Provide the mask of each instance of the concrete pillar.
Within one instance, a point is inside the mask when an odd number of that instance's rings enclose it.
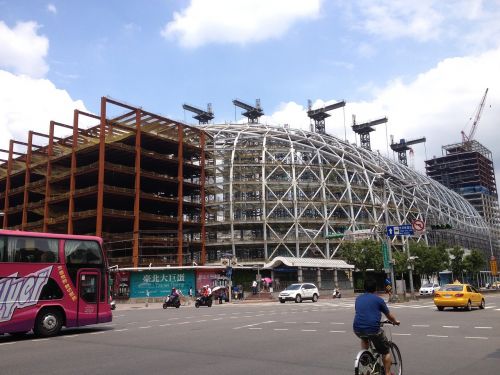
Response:
[[[334,287],[337,288],[338,288],[338,269],[334,269]]]
[[[351,270],[349,270],[344,272],[347,272],[350,283],[350,288],[353,289],[354,289],[353,281],[353,277],[352,272]]]
[[[321,283],[322,284],[321,274],[321,270],[319,267],[317,270],[317,275],[316,273],[317,279],[317,286],[320,290],[322,287]]]
[[[297,270],[297,278],[299,283],[302,283],[303,282],[302,267],[298,267]]]

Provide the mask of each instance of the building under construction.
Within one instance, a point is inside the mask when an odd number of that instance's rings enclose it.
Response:
[[[102,97],[100,116],[75,110],[73,124],[50,122],[48,134],[30,131],[27,142],[11,140],[9,150],[0,150],[3,155],[0,166],[0,210],[3,214],[3,228],[36,231],[76,234],[95,234],[103,237],[111,263],[126,265],[175,264],[179,265],[203,261],[205,254],[202,240],[204,209],[204,171],[204,134],[198,129],[108,98]],[[79,125],[82,119],[96,122],[95,126],[84,129]],[[63,137],[55,136],[61,130],[72,135]],[[118,111],[120,115],[110,116]]]

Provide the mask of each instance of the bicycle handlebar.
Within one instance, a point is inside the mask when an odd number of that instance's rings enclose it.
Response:
[[[396,326],[394,325],[399,325],[399,324],[391,322],[390,320],[383,320],[385,321],[381,321],[380,324],[381,327],[387,324],[390,324]]]

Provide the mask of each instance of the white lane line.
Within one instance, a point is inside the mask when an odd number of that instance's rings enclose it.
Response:
[[[101,331],[99,332],[95,332],[89,333],[92,335],[97,335],[105,333],[105,331]]]
[[[447,338],[450,336],[442,335],[436,335],[428,334],[427,337],[431,337],[442,338]]]
[[[251,327],[247,329],[251,330],[262,330],[262,328],[260,327]]]
[[[306,324],[318,324],[321,322],[312,321],[310,322],[303,322]]]
[[[342,322],[332,322],[330,324],[339,325],[343,325],[346,323]]]
[[[17,342],[8,342],[6,343],[0,343],[0,346],[8,345],[12,345],[16,343]]]
[[[328,332],[333,333],[344,333],[347,331],[343,330],[331,330]]]
[[[176,323],[178,325],[182,325],[191,323],[188,321],[184,322],[180,322]]]
[[[172,324],[169,323],[165,323],[167,324],[158,325],[161,327],[169,326]]]
[[[260,316],[264,316],[266,314],[257,314],[255,315],[256,317]]]
[[[411,334],[409,333],[392,333],[393,336],[411,336]]]
[[[311,330],[303,329],[300,331],[305,332],[315,332],[318,330],[313,329],[315,330]]]
[[[486,340],[489,338],[487,337],[467,337],[467,336],[464,338],[469,339],[479,339]]]
[[[284,322],[284,324],[295,324],[298,322]]]
[[[181,319],[176,317],[174,318],[170,318],[166,320],[176,320]],[[209,315],[203,315],[206,316],[211,316]]]
[[[238,327],[234,327],[233,329],[238,329],[252,327],[262,324],[267,324],[277,322],[275,321],[265,321],[265,322],[250,324],[251,325],[246,325]]]
[[[496,306],[486,306],[485,309],[492,309]]]
[[[216,318],[212,319],[212,321],[216,321],[224,319],[222,318]]]
[[[205,322],[208,320],[199,320],[194,322],[197,322],[195,323]],[[237,317],[231,317],[234,318],[239,318]]]
[[[446,328],[461,328],[458,326],[446,326],[444,325],[441,327]]]
[[[123,317],[126,315],[122,314],[120,315],[113,315],[113,318]]]
[[[274,331],[288,331],[288,328],[275,328]]]
[[[141,329],[147,329],[153,327],[151,326],[144,326],[140,327],[137,328]]]
[[[30,341],[34,342],[49,341],[49,339],[47,338],[43,339],[33,339]]]
[[[500,311],[500,309],[495,309],[496,311]]]
[[[126,324],[128,324],[129,325],[136,324],[139,322],[130,322]]]
[[[161,320],[155,320],[157,319],[153,320],[149,320],[148,323],[160,321]]]
[[[415,324],[411,326],[415,327],[430,327],[429,325],[423,324]]]
[[[115,330],[115,332],[119,332],[128,331],[128,329],[124,328],[126,329],[121,329]]]
[[[477,329],[492,329],[492,327],[488,326],[480,326],[476,327],[473,328]]]

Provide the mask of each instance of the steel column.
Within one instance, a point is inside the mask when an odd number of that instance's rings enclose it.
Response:
[[[102,96],[101,101],[100,131],[99,138],[99,150],[98,183],[97,204],[97,208],[96,215],[97,213],[96,224],[96,236],[102,236],[103,210],[104,198],[105,160],[105,142],[106,120],[106,98]]]
[[[10,139],[9,146],[9,152],[7,166],[7,170],[6,183],[4,203],[3,229],[7,229],[8,227],[8,221],[9,199],[9,195],[11,182],[10,175],[11,177],[12,167],[13,155],[14,141]]]
[[[140,219],[140,209],[141,183],[141,113],[140,109],[136,109],[136,127],[135,150],[135,181],[134,212],[133,235],[133,267],[138,267],[139,263],[139,241]]]
[[[205,187],[205,132],[201,131],[200,132],[201,162],[200,160],[201,168],[200,184],[201,194],[201,257],[200,261],[203,266],[206,261],[206,221],[205,214],[206,216]]]
[[[67,234],[73,234],[74,229],[73,226],[74,200],[75,192],[75,175],[77,166],[76,155],[76,151],[78,144],[78,121],[79,119],[78,110],[74,110],[73,126],[72,147],[71,157],[70,178],[69,200],[68,209],[68,215]]]
[[[182,266],[183,262],[183,127],[179,124],[177,125],[178,133],[178,214],[177,212],[178,220],[178,244],[177,261],[179,266]]]
[[[33,137],[33,132],[29,130],[27,151],[25,163],[25,180],[24,185],[23,204],[21,230],[25,230],[27,222],[27,207],[29,203],[29,191],[28,187],[30,183],[30,168],[32,155]]]
[[[43,228],[43,232],[48,232],[49,210],[49,203],[51,192],[50,182],[52,169],[51,160],[53,153],[53,148],[54,132],[55,124],[52,120],[50,123],[49,138],[49,142],[47,152],[47,166],[46,173],[45,194],[44,209]]]

